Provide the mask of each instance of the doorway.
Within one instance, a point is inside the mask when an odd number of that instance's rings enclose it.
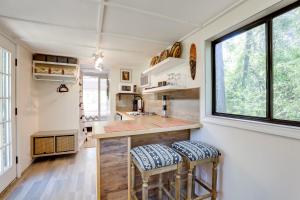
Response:
[[[107,119],[110,113],[109,101],[108,88],[109,86],[107,77],[99,75],[84,75],[83,78],[83,100],[84,116],[86,121],[102,121]]]

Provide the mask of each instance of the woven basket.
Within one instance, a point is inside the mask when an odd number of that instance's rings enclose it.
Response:
[[[60,152],[73,151],[75,150],[75,139],[74,135],[71,135],[67,136],[56,136],[56,152]]]
[[[54,153],[54,137],[38,137],[34,138],[34,154],[36,155],[43,154],[47,154]]]

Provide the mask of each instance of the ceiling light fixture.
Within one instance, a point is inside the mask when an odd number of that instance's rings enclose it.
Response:
[[[103,59],[104,57],[102,52],[99,53],[95,54],[94,53],[95,63],[95,69],[100,70],[98,71],[103,71],[103,66],[102,64],[104,60]]]
[[[101,73],[103,70],[103,65],[101,64],[97,65],[95,65],[95,69],[100,71]]]

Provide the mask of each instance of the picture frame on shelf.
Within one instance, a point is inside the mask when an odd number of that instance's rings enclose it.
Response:
[[[121,69],[120,72],[120,82],[127,83],[131,83],[132,81],[132,70],[130,69]]]

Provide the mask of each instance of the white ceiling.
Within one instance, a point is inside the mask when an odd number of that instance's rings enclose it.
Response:
[[[0,0],[0,30],[12,35],[15,39],[24,43],[28,46],[35,52],[79,57],[81,62],[84,67],[88,67],[93,65],[92,54],[99,50],[104,53],[104,65],[109,67],[118,66],[126,67],[143,65],[153,56],[171,44],[204,24],[240,0],[136,0],[22,0]]]

